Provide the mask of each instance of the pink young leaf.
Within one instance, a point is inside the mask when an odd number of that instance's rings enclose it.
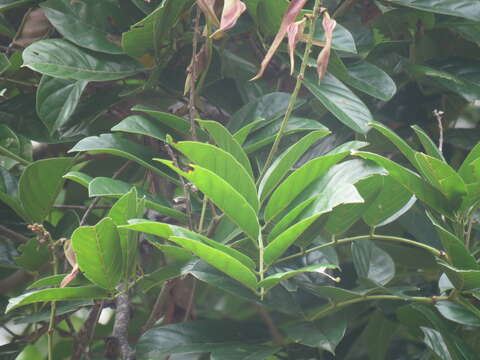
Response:
[[[70,273],[65,276],[62,281],[60,285],[60,288],[63,288],[67,286],[71,282],[75,279],[79,272],[79,268],[78,264],[75,264]]]
[[[291,69],[290,74],[293,74],[294,70],[295,60],[295,53],[294,53],[296,45],[301,38],[305,27],[306,18],[301,20],[293,23],[289,25],[287,30],[288,42],[288,46],[290,58]]]
[[[275,37],[273,42],[261,64],[260,72],[253,78],[251,80],[256,80],[263,76],[263,74],[272,58],[288,31],[288,27],[295,22],[297,17],[304,6],[308,0],[292,0],[289,5],[285,14],[284,15],[280,28]]]
[[[224,5],[221,18],[220,24],[220,28],[211,35],[211,37],[217,39],[222,37],[225,31],[233,27],[236,23],[238,19],[241,15],[247,8],[243,2],[239,0],[224,0]]]
[[[326,42],[324,47],[319,54],[317,60],[317,70],[319,81],[323,78],[327,70],[329,61],[332,44],[333,38],[333,31],[336,25],[336,21],[330,18],[330,16],[325,11],[322,24],[325,34],[325,38]]]

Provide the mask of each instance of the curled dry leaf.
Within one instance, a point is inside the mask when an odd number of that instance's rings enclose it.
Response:
[[[317,60],[317,70],[319,81],[323,78],[326,72],[328,66],[332,44],[333,38],[333,31],[336,25],[336,21],[330,18],[329,14],[326,12],[324,12],[324,17],[322,23],[323,28],[325,33],[325,38],[326,42],[324,47],[319,54]]]
[[[208,22],[213,24],[218,27],[220,26],[220,22],[215,12],[215,4],[216,0],[197,0],[197,5],[203,13]]]
[[[212,38],[217,39],[223,36],[223,33],[234,26],[241,15],[247,8],[243,2],[239,0],[224,0],[224,5],[221,18],[220,24],[220,28],[211,35]]]
[[[296,45],[301,38],[305,27],[306,20],[305,18],[289,25],[287,30],[288,42],[288,46],[290,59],[291,69],[290,74],[293,74],[295,61],[295,53],[294,53]]]
[[[293,24],[300,12],[308,0],[292,0],[289,5],[285,14],[284,15],[280,28],[275,37],[273,42],[261,64],[260,72],[253,78],[251,80],[256,80],[263,76],[263,74],[272,58],[288,31],[289,26]],[[296,29],[299,30],[299,28]]]
[[[66,239],[64,243],[64,251],[65,257],[69,263],[72,267],[72,268],[71,272],[67,275],[65,276],[60,285],[61,288],[66,287],[69,283],[75,279],[79,272],[79,267],[76,258],[76,256],[71,243],[71,239]]]

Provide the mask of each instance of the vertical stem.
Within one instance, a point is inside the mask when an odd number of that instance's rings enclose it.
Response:
[[[196,84],[198,73],[197,49],[198,47],[198,34],[200,30],[199,22],[200,20],[200,11],[197,5],[196,9],[196,13],[194,21],[194,32],[192,42],[192,57],[190,73],[189,96],[189,102],[188,106],[189,112],[191,131],[192,140],[196,140],[197,138],[195,126],[195,119],[197,116],[197,112],[195,107],[196,89]]]
[[[260,281],[263,281],[264,279],[265,266],[264,265],[264,244],[261,229],[259,232],[259,241],[258,239],[259,245],[259,269]],[[265,289],[262,287],[260,291],[261,300],[263,300],[265,293]]]
[[[314,35],[316,22],[320,8],[321,0],[315,0],[312,17],[309,21],[309,31],[299,73],[297,76],[296,84],[291,96],[285,115],[278,132],[273,145],[262,170],[257,183],[261,181],[273,159],[274,156],[278,149],[279,144],[285,131],[287,125],[292,113],[301,87],[308,61],[309,56],[311,52],[313,35]]]
[[[56,302],[52,301],[51,304],[50,316],[49,325],[47,333],[48,341],[48,360],[54,360],[53,353],[53,348],[54,332],[55,326],[56,306]],[[58,260],[56,254],[56,244],[50,236],[50,247],[52,255],[53,272],[54,276],[58,274]]]
[[[203,226],[205,217],[206,209],[208,202],[209,201],[207,196],[204,196],[202,206],[200,219],[198,227],[198,232],[201,233],[202,233],[203,229]]]

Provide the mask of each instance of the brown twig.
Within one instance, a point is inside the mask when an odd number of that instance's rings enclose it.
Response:
[[[434,109],[433,112],[433,114],[437,121],[439,130],[439,143],[438,148],[441,154],[443,151],[443,141],[444,143],[443,136],[444,131],[443,128],[443,120],[444,112],[440,110],[436,109]]]
[[[102,302],[95,304],[92,308],[82,328],[74,337],[75,340],[73,354],[70,360],[80,360],[85,353],[88,353],[87,348],[90,344],[101,312],[103,308],[103,300]]]
[[[130,305],[129,292],[127,291],[122,292],[122,289],[126,287],[124,285],[120,285],[118,290],[121,292],[116,298],[116,308],[115,319],[113,328],[112,337],[115,338],[115,342],[118,347],[119,352],[121,360],[130,360],[134,359],[134,353],[130,346],[128,342],[128,326],[130,319]]]
[[[190,292],[186,309],[185,308],[185,313],[183,321],[188,321],[192,312],[194,301],[196,289],[196,284],[197,280],[196,279],[192,277],[192,285],[190,289],[189,288]]]
[[[141,332],[143,333],[147,331],[152,328],[161,316],[164,311],[165,304],[168,298],[168,295],[174,283],[171,281],[166,281],[163,285],[161,290],[156,300],[149,317],[145,324],[142,328]]]
[[[258,305],[254,306],[256,307],[257,311],[266,325],[269,331],[273,341],[275,345],[280,345],[284,343],[283,337],[278,329],[274,323],[274,322],[269,313],[262,306]]]
[[[195,118],[199,117],[195,106],[196,92],[196,84],[198,73],[198,63],[197,59],[198,45],[198,37],[200,30],[200,11],[197,5],[196,10],[196,15],[194,21],[194,32],[192,42],[192,57],[190,71],[189,98],[188,106],[191,129],[190,128],[192,139],[197,140],[196,128],[195,127]]]
[[[0,225],[0,235],[3,235],[8,238],[15,241],[19,242],[23,244],[28,242],[29,240],[29,238],[25,237],[25,236],[6,227],[2,225]]]

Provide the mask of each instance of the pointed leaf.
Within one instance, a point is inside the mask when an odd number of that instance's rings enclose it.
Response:
[[[259,203],[255,184],[252,178],[241,164],[229,153],[212,145],[198,142],[184,142],[174,143],[173,146],[201,167],[211,171],[219,176],[240,193],[248,202],[255,211],[258,211]]]
[[[79,227],[72,235],[72,243],[80,269],[89,280],[105,289],[113,290],[117,286],[121,279],[122,275],[122,254],[120,240],[115,224],[111,218],[105,218],[94,226]]]
[[[165,142],[166,133],[164,129],[162,129],[161,123],[157,124],[155,120],[150,119],[140,115],[131,115],[124,119],[119,123],[112,128],[111,127],[111,131],[116,132],[123,132],[142,135],[148,136]]]
[[[23,64],[33,70],[54,77],[68,79],[92,81],[106,81],[120,79],[127,77],[146,70],[140,63],[126,56],[102,54],[79,48],[65,40],[61,39],[51,39],[38,41],[27,47],[23,53]]]
[[[218,146],[224,150],[228,152],[245,168],[253,179],[253,173],[250,162],[247,156],[239,142],[236,139],[225,127],[218,122],[214,121],[197,120],[197,121],[209,134],[213,139]]]
[[[191,182],[210,199],[248,235],[252,240],[256,241],[260,230],[260,226],[255,211],[240,193],[216,174],[208,170],[196,165],[192,166],[193,170],[186,172],[176,168],[171,161],[161,160],[157,160],[168,166]]]
[[[358,276],[371,280],[380,285],[385,285],[395,276],[395,265],[390,255],[378,247],[371,240],[352,241],[352,256],[354,265]]]
[[[333,49],[356,54],[357,51],[354,38],[350,31],[340,24],[337,23],[333,31],[333,40],[332,47]],[[315,31],[313,38],[314,41],[324,43],[326,42],[325,31],[322,25],[323,19],[318,19],[316,24]]]
[[[107,291],[97,286],[84,286],[80,287],[56,288],[35,291],[12,298],[9,299],[9,303],[5,311],[8,312],[22,306],[34,303],[40,302],[63,301],[71,300],[70,301],[97,299],[105,299],[109,296]]]
[[[436,145],[432,140],[419,126],[415,125],[411,127],[415,132],[427,154],[428,155],[437,159],[441,160],[445,162],[445,160],[442,153],[441,153]]]
[[[339,120],[354,131],[365,135],[370,129],[368,124],[372,122],[373,118],[368,108],[352,91],[336,78],[328,72],[319,85],[310,72],[305,77],[303,83],[318,100]]]
[[[268,289],[273,287],[282,281],[290,278],[296,275],[307,272],[313,273],[317,273],[321,274],[325,277],[325,270],[330,269],[336,269],[337,267],[336,265],[328,264],[317,264],[303,267],[293,270],[277,273],[273,275],[267,276],[264,280],[259,282],[257,286],[262,287]],[[332,276],[326,275],[330,278]]]
[[[469,184],[477,182],[480,182],[480,176],[475,171],[474,167],[472,163],[480,158],[480,141],[469,153],[463,162],[458,171],[458,172],[465,182],[465,183]]]
[[[480,10],[477,5],[476,1],[468,0],[392,0],[389,2],[399,5],[421,10],[442,14],[462,17],[476,21],[480,21]]]

